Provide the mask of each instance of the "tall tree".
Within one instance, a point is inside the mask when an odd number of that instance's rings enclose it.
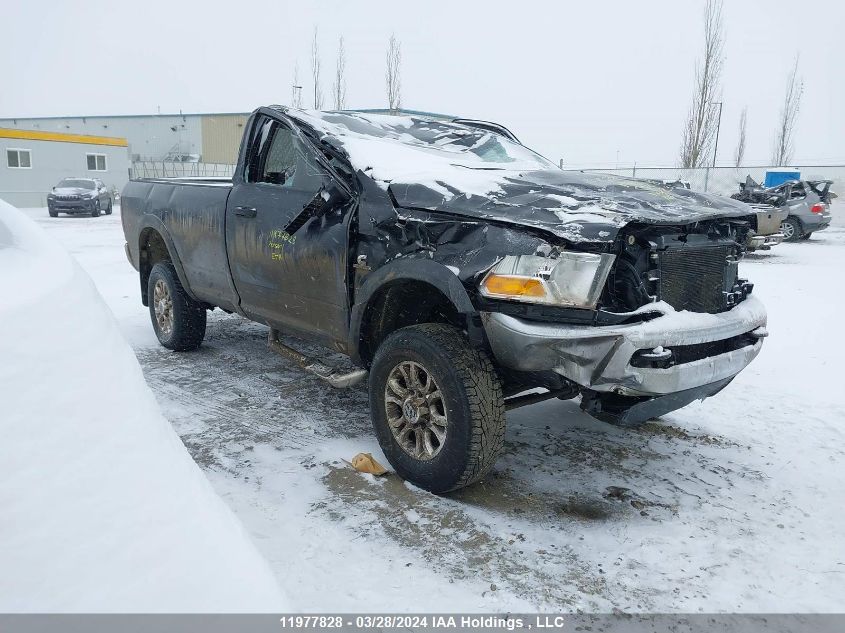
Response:
[[[332,91],[335,110],[342,110],[345,108],[346,96],[346,84],[345,69],[346,63],[344,41],[343,35],[339,37],[335,79],[332,86]]]
[[[398,111],[401,107],[401,43],[396,39],[395,34],[392,34],[389,41],[386,57],[386,72],[385,76],[389,110],[393,112]]]
[[[311,53],[311,68],[314,91],[313,96],[313,106],[315,110],[321,109],[323,104],[323,98],[322,89],[320,83],[320,75],[321,65],[319,53],[318,36],[318,29],[315,25]]]
[[[798,69],[799,59],[796,55],[795,63],[788,78],[787,87],[776,132],[772,158],[772,164],[776,166],[782,166],[791,161],[794,148],[794,139],[795,127],[800,107],[800,103],[803,92],[803,79],[798,76]]]
[[[708,154],[718,128],[718,110],[716,103],[719,97],[719,88],[723,63],[723,55],[724,41],[721,0],[707,0],[704,13],[704,59],[697,62],[695,73],[695,91],[683,133],[680,161],[685,169],[706,166]]]
[[[295,62],[293,80],[291,88],[291,106],[294,108],[302,108],[302,94],[301,96],[302,87],[299,76],[298,62]]]
[[[747,114],[747,107],[744,107],[741,113],[739,123],[738,140],[734,155],[734,162],[736,167],[740,167],[743,161],[746,147],[746,136]]]

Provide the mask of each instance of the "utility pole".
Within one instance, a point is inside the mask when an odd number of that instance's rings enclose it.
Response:
[[[716,134],[715,138],[713,158],[712,162],[712,166],[715,167],[717,151],[718,147],[719,135],[721,119],[723,102],[713,102],[713,106],[714,105],[718,104],[719,108],[719,112],[718,116]]]

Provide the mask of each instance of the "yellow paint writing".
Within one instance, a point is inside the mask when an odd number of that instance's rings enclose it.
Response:
[[[270,230],[268,245],[270,251],[271,259],[274,261],[280,261],[284,258],[282,252],[286,245],[293,245],[296,240],[296,236],[290,234],[285,231],[278,229]]]

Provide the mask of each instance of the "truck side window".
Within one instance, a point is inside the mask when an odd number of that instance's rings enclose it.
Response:
[[[287,128],[277,124],[272,132],[272,137],[260,174],[260,182],[282,185],[289,183],[295,171],[297,162],[297,144],[291,131]]]
[[[312,150],[304,145],[293,131],[284,124],[266,117],[255,126],[249,145],[245,173],[245,180],[250,183],[266,183],[301,189],[318,191],[321,187],[324,171],[317,161]]]

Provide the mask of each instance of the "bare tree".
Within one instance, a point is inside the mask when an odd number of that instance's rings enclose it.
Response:
[[[386,72],[385,76],[389,109],[394,112],[398,111],[401,107],[401,44],[396,38],[393,33],[390,38],[386,58]]]
[[[778,128],[776,134],[772,159],[772,164],[776,166],[782,166],[791,161],[794,148],[794,136],[795,126],[800,107],[800,103],[803,92],[803,79],[798,76],[798,69],[799,59],[796,55],[795,63],[788,79],[787,87],[781,111]]]
[[[334,106],[336,110],[342,110],[345,108],[346,96],[346,86],[345,69],[346,63],[344,41],[343,35],[339,37],[338,49],[335,78],[332,88],[332,92],[334,101]]]
[[[747,114],[747,107],[744,107],[741,113],[739,124],[739,135],[737,144],[734,155],[735,166],[740,167],[743,161],[746,147],[746,136]]]
[[[296,108],[302,108],[302,97],[301,93],[302,89],[300,82],[298,66],[298,62],[296,62],[294,68],[293,82],[291,88],[291,107]]]
[[[718,110],[716,103],[719,97],[719,86],[722,72],[724,39],[721,0],[706,0],[704,15],[704,58],[696,63],[695,80],[695,92],[683,133],[681,152],[681,165],[686,168],[692,168],[704,166],[718,126]]]
[[[313,107],[317,110],[321,109],[323,104],[323,96],[320,84],[320,72],[321,66],[319,54],[318,37],[318,28],[315,26],[311,54],[311,64],[312,78],[314,86],[313,101]]]

